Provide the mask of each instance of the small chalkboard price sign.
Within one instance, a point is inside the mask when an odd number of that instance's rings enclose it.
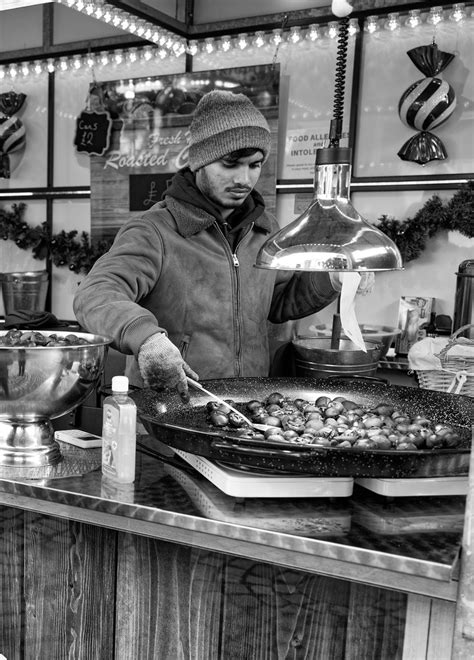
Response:
[[[112,120],[109,113],[106,110],[102,111],[91,111],[85,110],[76,118],[76,131],[74,144],[78,152],[85,152],[91,155],[101,156],[108,150],[112,125]]]

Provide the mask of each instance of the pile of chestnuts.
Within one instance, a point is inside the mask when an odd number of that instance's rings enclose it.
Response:
[[[59,335],[55,333],[47,334],[37,331],[24,331],[17,329],[13,329],[0,336],[0,346],[15,347],[21,347],[25,348],[29,347],[40,346],[56,347],[61,346],[75,346],[89,344],[87,340],[74,334]]]
[[[464,440],[454,426],[444,423],[436,423],[422,414],[409,415],[388,402],[381,402],[374,406],[366,407],[343,397],[319,396],[313,401],[300,398],[292,399],[274,391],[263,400],[252,400],[247,402],[241,410],[254,424],[267,426],[262,430],[256,430],[228,406],[236,407],[235,401],[225,399],[226,405],[211,401],[206,404],[207,420],[211,426],[234,431],[240,436],[263,439],[268,441],[329,447],[381,450],[394,450],[407,451],[460,447]]]

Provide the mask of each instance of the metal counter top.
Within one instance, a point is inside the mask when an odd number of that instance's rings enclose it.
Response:
[[[465,497],[386,498],[357,487],[351,497],[324,499],[237,498],[226,495],[178,457],[167,463],[140,450],[137,454],[137,479],[131,487],[116,488],[103,479],[100,470],[96,469],[81,476],[44,480],[27,480],[16,478],[0,478],[0,504],[173,542],[212,550],[371,585],[456,601],[458,561],[464,521]],[[139,439],[143,446],[155,449],[154,441],[148,437]],[[89,449],[84,452],[100,452],[100,449]]]

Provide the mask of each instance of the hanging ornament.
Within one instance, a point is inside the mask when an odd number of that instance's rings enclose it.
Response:
[[[13,91],[4,93],[0,94],[0,178],[9,179],[11,170],[9,154],[17,151],[21,149],[25,146],[26,137],[25,128],[21,120],[15,115],[22,107],[27,96],[22,93],[18,94]]]
[[[102,156],[109,148],[112,125],[112,120],[110,114],[104,105],[102,90],[95,82],[93,90],[90,90],[86,101],[86,107],[76,119],[76,131],[74,140],[74,144],[78,152],[84,152],[90,155]]]
[[[413,83],[403,94],[399,101],[398,108],[400,119],[409,127],[419,131],[416,135],[411,137],[401,148],[398,152],[398,156],[403,160],[412,161],[423,165],[432,160],[443,160],[447,158],[447,153],[441,140],[429,130],[444,123],[452,114],[456,106],[456,97],[453,89],[446,81],[436,76],[447,67],[454,57],[454,54],[440,51],[434,40],[432,44],[411,49],[407,53],[414,64],[426,77]]]

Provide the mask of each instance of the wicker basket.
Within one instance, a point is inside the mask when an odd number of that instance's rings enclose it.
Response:
[[[416,373],[420,388],[435,390],[450,393],[467,395],[474,397],[474,340],[467,339],[459,340],[458,335],[472,326],[470,325],[464,325],[451,335],[447,344],[436,357],[438,357],[441,363],[441,369],[431,370],[417,370]],[[461,345],[466,348],[467,355],[449,355],[449,352],[455,345]]]

